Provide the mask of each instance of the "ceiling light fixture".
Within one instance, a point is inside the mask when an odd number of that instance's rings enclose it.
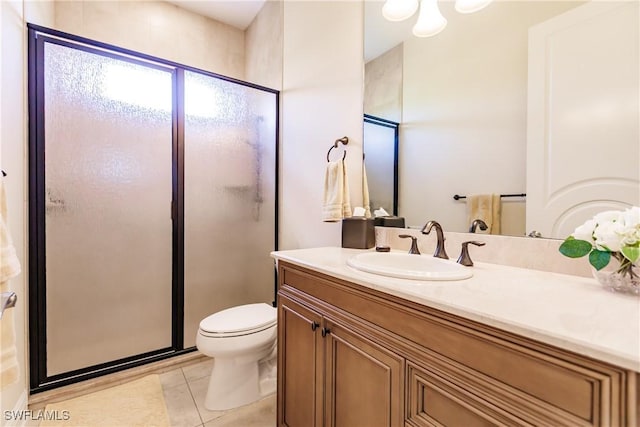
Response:
[[[418,8],[418,0],[387,0],[383,6],[382,11],[383,16],[388,20],[393,22],[402,21],[409,18],[415,13]]]
[[[455,4],[455,8],[457,12],[465,14],[472,13],[480,10],[484,8],[490,4],[492,0],[456,0]]]
[[[420,9],[417,21],[412,30],[414,35],[418,37],[431,37],[441,32],[447,26],[447,20],[441,13],[438,6],[438,0],[420,0]],[[418,0],[387,0],[382,8],[382,15],[388,20],[394,22],[403,21],[414,15],[418,7]],[[456,11],[466,14],[475,12],[484,8],[494,0],[455,0],[455,7]]]
[[[441,13],[436,0],[421,0],[420,5],[420,10],[417,21],[412,30],[413,34],[418,37],[430,37],[435,35],[442,31],[447,26],[447,21]]]

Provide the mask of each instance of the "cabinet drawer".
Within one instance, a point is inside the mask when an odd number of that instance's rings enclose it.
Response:
[[[424,370],[412,363],[407,362],[407,419],[412,425],[429,427],[434,426],[450,426],[483,427],[502,425],[529,425],[522,420],[479,399],[468,390],[428,370]]]

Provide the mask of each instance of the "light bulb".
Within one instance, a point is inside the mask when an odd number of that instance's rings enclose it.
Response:
[[[460,13],[466,14],[475,12],[481,10],[492,2],[492,0],[456,0],[455,5],[455,9]]]
[[[410,17],[415,13],[418,8],[418,0],[386,0],[385,4],[383,5],[382,12],[383,15],[387,20],[396,22],[404,20]]]
[[[420,10],[417,22],[413,28],[413,34],[418,37],[428,37],[436,35],[446,27],[447,21],[441,13],[438,7],[437,0],[421,0],[420,5]]]

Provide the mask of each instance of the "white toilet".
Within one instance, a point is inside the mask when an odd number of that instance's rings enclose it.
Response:
[[[276,365],[277,309],[265,303],[256,303],[229,308],[211,315],[201,321],[196,339],[196,346],[200,352],[215,359],[205,400],[205,407],[210,410],[226,410],[254,402],[276,390]]]

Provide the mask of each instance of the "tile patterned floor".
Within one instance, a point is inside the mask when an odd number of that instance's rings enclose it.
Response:
[[[162,384],[164,396],[172,427],[272,427],[276,425],[276,398],[275,393],[253,404],[227,411],[210,411],[203,407],[213,360],[208,360],[160,374],[160,380]]]

